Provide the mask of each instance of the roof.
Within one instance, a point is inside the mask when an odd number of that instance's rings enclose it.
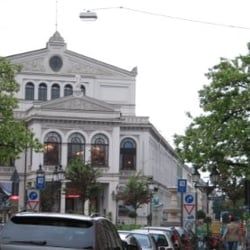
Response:
[[[107,218],[99,216],[97,217],[93,217],[84,215],[61,213],[57,213],[39,212],[40,213],[34,212],[18,212],[12,217],[34,217],[42,217],[59,218],[74,219],[78,220],[91,221],[103,219],[108,220]]]

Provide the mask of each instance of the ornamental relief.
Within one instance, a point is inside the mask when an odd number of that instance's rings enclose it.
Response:
[[[22,62],[22,71],[39,72],[45,72],[44,60],[43,58],[39,58],[31,61]]]
[[[100,111],[105,111],[109,110],[101,106],[93,104],[93,103],[86,102],[82,100],[78,99],[74,99],[76,100],[72,100],[61,103],[58,103],[54,105],[48,105],[47,108],[54,108],[75,110],[81,109],[82,110]]]
[[[88,64],[84,64],[76,62],[70,61],[69,62],[67,65],[66,70],[65,68],[66,73],[83,74],[100,75],[106,75],[111,76],[113,75],[109,72],[101,69],[97,67],[93,67]]]
[[[53,129],[57,130],[59,129],[63,134],[67,134],[70,131],[77,131],[75,130],[87,132],[87,134],[90,134],[94,132],[95,131],[101,131],[112,132],[112,127],[110,126],[103,126],[102,124],[98,125],[81,125],[77,126],[77,125],[72,126],[68,126],[68,124],[64,123],[59,124],[55,123],[56,124],[51,124],[47,123],[49,124],[43,124],[42,128],[42,132],[43,132],[49,129],[49,130]],[[65,127],[66,126],[68,127]]]

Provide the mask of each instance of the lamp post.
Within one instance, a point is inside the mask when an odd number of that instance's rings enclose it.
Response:
[[[206,200],[207,204],[206,211],[208,215],[209,213],[209,196],[213,191],[216,187],[216,183],[217,183],[219,177],[219,173],[217,169],[215,168],[213,168],[211,174],[210,173],[210,178],[212,185],[209,185],[209,180],[204,186],[203,184],[199,184],[200,178],[200,174],[196,165],[194,168],[194,171],[192,175],[193,181],[195,185],[193,186],[197,189],[198,188],[202,192],[206,194]],[[196,201],[196,205],[197,207],[197,203]]]
[[[45,172],[42,168],[42,165],[40,163],[38,170],[36,172],[36,188],[40,190],[45,188]]]
[[[202,192],[206,194],[206,209],[207,217],[209,214],[209,196],[213,191],[216,187],[216,183],[217,183],[219,177],[219,173],[217,169],[215,168],[213,168],[210,175],[210,179],[212,183],[212,185],[209,185],[209,181],[204,185],[200,184],[200,174],[197,166],[194,166],[192,177],[196,191],[195,195],[196,197],[196,225],[195,229],[197,233],[197,219],[198,201],[198,197],[197,188]],[[207,221],[207,234],[208,232],[208,223]]]
[[[55,182],[55,186],[53,187],[57,188],[58,185],[59,187],[59,189],[57,190],[56,188],[56,194],[59,190],[59,200],[60,204],[59,210],[60,212],[64,212],[65,208],[65,201],[63,199],[63,182],[65,178],[65,172],[62,167],[62,165],[58,165],[60,166],[55,166],[55,168],[53,172],[52,181],[53,182]]]

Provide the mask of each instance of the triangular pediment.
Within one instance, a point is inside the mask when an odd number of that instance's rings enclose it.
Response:
[[[122,69],[118,67],[105,63],[83,55],[67,49],[66,43],[59,33],[60,32],[56,32],[49,40],[45,48],[14,55],[7,57],[14,63],[22,65],[22,72],[36,73],[59,74],[71,74],[82,74],[92,76],[121,77],[135,77],[137,73],[137,69],[135,68],[130,71]],[[60,68],[53,69],[53,65],[51,65],[51,59],[55,56],[61,60],[60,65],[61,64]],[[58,63],[58,60],[53,62]]]
[[[96,99],[85,96],[67,96],[44,103],[41,104],[39,108],[42,110],[44,109],[49,110],[63,110],[69,112],[78,111],[85,112],[83,111],[90,112],[115,112],[114,108],[110,105]]]

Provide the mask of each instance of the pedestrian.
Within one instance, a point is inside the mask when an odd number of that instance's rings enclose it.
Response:
[[[237,250],[238,248],[239,242],[243,241],[242,240],[242,236],[240,226],[240,224],[236,221],[234,216],[232,214],[229,219],[230,219],[230,221],[227,225],[222,238],[225,242],[225,245],[228,247],[225,249],[230,250]]]

